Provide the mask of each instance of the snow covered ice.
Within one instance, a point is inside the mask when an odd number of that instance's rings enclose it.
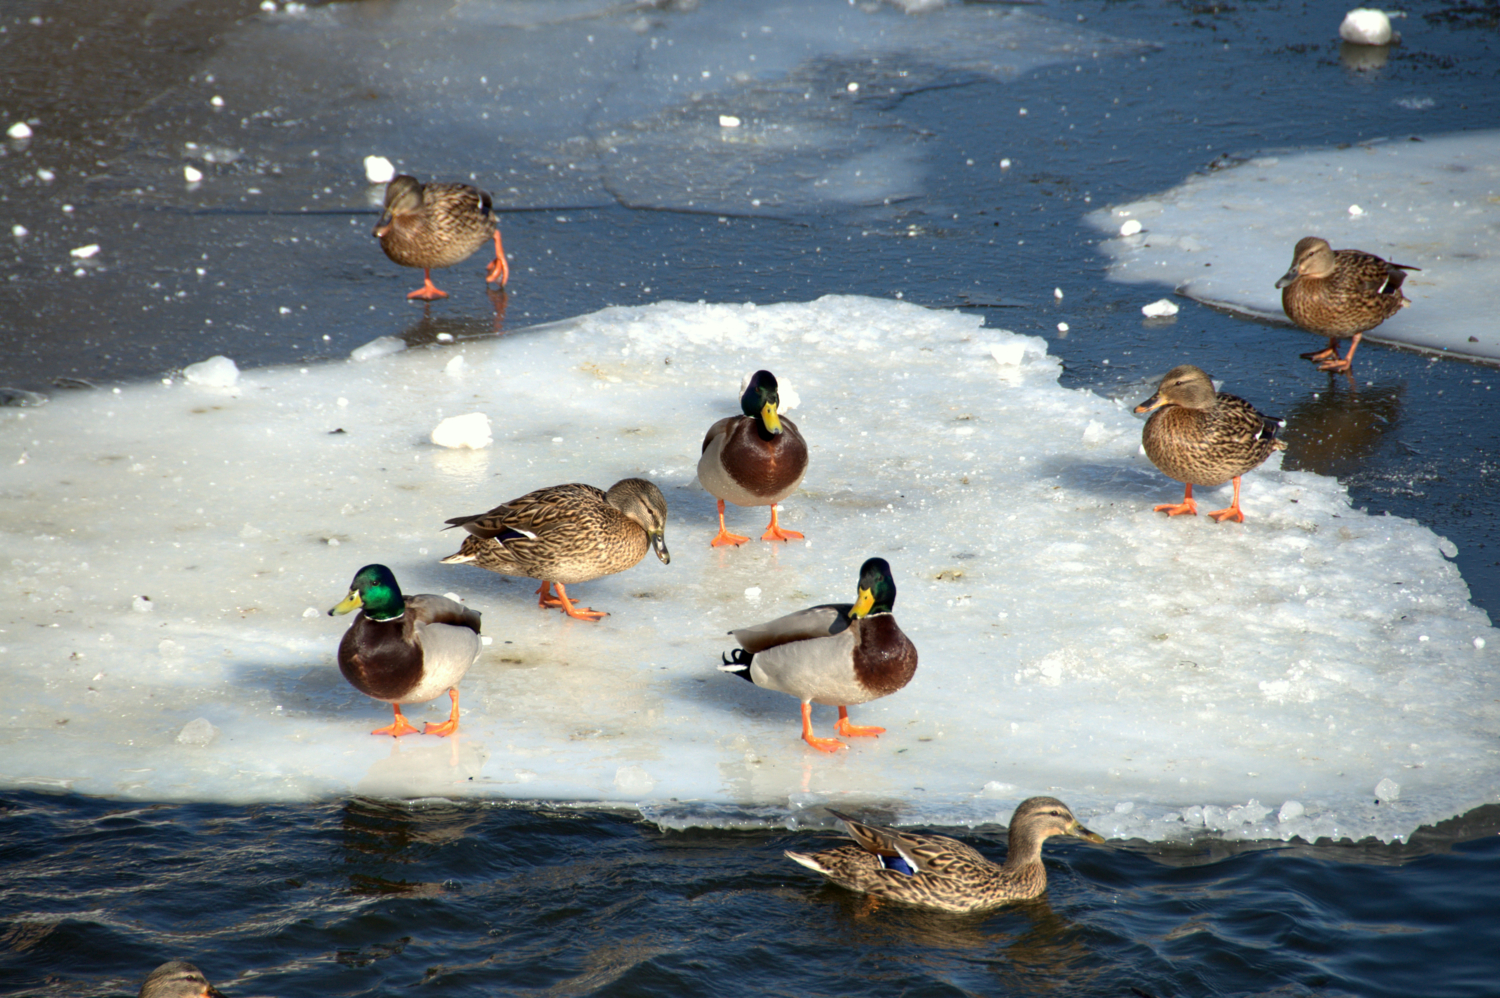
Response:
[[[247,370],[228,388],[156,383],[60,396],[44,409],[3,409],[1,622],[2,784],[140,799],[303,800],[356,793],[618,802],[667,825],[794,823],[805,807],[880,802],[906,823],[1002,820],[1022,797],[1054,793],[1105,836],[1392,837],[1495,799],[1499,645],[1451,562],[1452,544],[1412,521],[1358,512],[1335,480],[1267,465],[1245,477],[1243,526],[1152,513],[1181,492],[1140,455],[1140,420],[1123,404],[1056,384],[1059,367],[1042,340],[985,328],[973,317],[862,297],[768,306],[676,304],[614,309],[490,340],[309,367]],[[858,566],[873,554],[891,561],[899,589],[895,615],[921,652],[919,672],[907,689],[850,713],[889,732],[827,757],[800,742],[797,701],[717,672],[730,630],[819,602],[851,600]],[[593,625],[536,608],[535,583],[437,562],[460,543],[442,522],[554,482],[610,483],[633,474],[651,478],[668,497],[670,566],[653,559],[569,592],[610,616]],[[457,593],[482,613],[490,644],[462,685],[462,727],[452,739],[370,736],[390,713],[343,681],[333,657],[347,620],[326,617],[362,564],[387,563],[408,592]],[[795,386],[812,460],[804,488],[784,503],[783,521],[809,541],[711,551],[716,505],[693,477],[704,430],[737,407],[738,385],[760,366]],[[427,439],[443,418],[476,412],[494,420],[491,448],[449,450]],[[730,509],[730,527],[759,534],[765,511]],[[447,712],[444,699],[407,711],[417,724]],[[1399,786],[1399,798],[1376,799],[1382,780]],[[824,731],[835,711],[814,709]]]
[[[1112,259],[1110,278],[1127,283],[1167,284],[1188,297],[1252,315],[1286,320],[1275,283],[1291,264],[1293,247],[1304,235],[1322,236],[1336,248],[1357,248],[1421,270],[1409,274],[1402,290],[1413,303],[1366,335],[1365,340],[1396,343],[1419,349],[1500,361],[1500,325],[1494,321],[1492,290],[1500,280],[1500,260],[1494,236],[1494,202],[1500,195],[1500,131],[1491,130],[1258,157],[1191,178],[1156,197],[1092,213],[1088,221],[1107,235],[1101,246]],[[1141,223],[1132,234],[1124,234],[1127,220]]]

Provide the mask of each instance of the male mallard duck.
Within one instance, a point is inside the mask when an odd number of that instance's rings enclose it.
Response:
[[[597,620],[608,614],[575,606],[568,598],[564,586],[619,572],[638,564],[650,546],[665,565],[671,560],[663,535],[668,511],[664,497],[656,485],[638,477],[617,481],[606,493],[590,485],[573,483],[539,489],[480,514],[448,519],[449,527],[461,526],[469,532],[457,553],[441,560],[443,564],[472,563],[494,572],[543,580],[537,591],[540,607],[556,607],[576,619]]]
[[[1231,507],[1207,513],[1219,523],[1228,518],[1242,523],[1244,519],[1240,506],[1240,476],[1264,462],[1274,452],[1287,446],[1274,436],[1282,421],[1259,413],[1249,402],[1228,393],[1215,393],[1209,376],[1194,365],[1179,365],[1166,374],[1153,395],[1134,409],[1138,413],[1155,410],[1143,428],[1143,446],[1149,458],[1163,473],[1186,484],[1184,502],[1152,507],[1171,516],[1198,513],[1192,492],[1194,484],[1212,488],[1233,479],[1234,491]]]
[[[1329,338],[1326,349],[1300,355],[1317,362],[1322,370],[1347,372],[1362,336],[1411,303],[1400,290],[1407,272],[1420,269],[1388,262],[1377,256],[1354,249],[1332,250],[1327,240],[1308,236],[1297,243],[1291,268],[1275,284],[1282,289],[1283,310],[1300,328]],[[1353,337],[1348,353],[1340,359],[1337,354],[1338,339]]]
[[[788,693],[802,700],[803,740],[816,749],[830,753],[846,745],[836,738],[816,738],[811,730],[810,703],[838,706],[837,733],[846,737],[879,736],[885,728],[851,725],[846,705],[863,703],[892,694],[907,685],[917,669],[918,651],[900,629],[892,613],[896,590],[888,563],[882,558],[869,558],[860,569],[857,603],[818,605],[762,624],[729,632],[743,646],[724,657],[720,670],[737,674],[756,685]]]
[[[139,992],[139,998],[224,998],[223,994],[208,982],[204,974],[193,964],[182,961],[170,961],[153,970],[144,981]]]
[[[726,500],[740,506],[771,506],[771,521],[762,541],[802,539],[804,534],[779,527],[776,505],[794,492],[804,477],[808,462],[808,449],[794,422],[778,415],[779,400],[777,381],[770,371],[760,370],[753,375],[741,399],[742,416],[727,417],[712,424],[704,439],[697,474],[704,488],[717,497],[720,529],[711,546],[738,545],[746,542],[748,537],[727,532],[724,517]]]
[[[440,724],[427,723],[422,733],[444,736],[456,729],[460,717],[457,684],[481,654],[480,613],[445,597],[428,594],[403,596],[392,571],[384,565],[374,564],[361,568],[352,581],[348,596],[328,612],[330,616],[363,608],[339,644],[338,661],[342,674],[359,692],[393,705],[393,724],[370,733],[398,737],[416,731],[401,713],[400,704],[430,701],[447,689],[452,702],[449,720]]]
[[[508,268],[490,195],[470,185],[457,183],[422,183],[405,174],[394,177],[387,185],[382,215],[373,232],[388,257],[398,265],[424,269],[424,285],[406,297],[431,300],[448,296],[434,286],[430,277],[431,269],[449,267],[463,261],[493,237],[496,256],[486,270],[486,281],[504,286],[508,279]]]
[[[1057,835],[1071,836],[1102,844],[1104,838],[1082,826],[1063,802],[1049,797],[1032,797],[1020,803],[1010,822],[1008,852],[1004,865],[996,865],[966,844],[944,836],[918,835],[865,824],[830,808],[830,812],[842,820],[856,843],[808,855],[788,850],[784,855],[847,889],[906,904],[955,913],[978,911],[1013,901],[1038,897],[1045,891],[1048,877],[1040,855],[1045,838]]]

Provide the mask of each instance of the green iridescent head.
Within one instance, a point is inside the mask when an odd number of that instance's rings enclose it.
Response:
[[[756,418],[763,436],[773,436],[782,432],[777,410],[780,404],[777,380],[771,372],[764,370],[759,370],[751,378],[747,388],[741,399],[742,411],[745,415]]]
[[[873,613],[888,613],[892,611],[896,593],[896,588],[888,562],[882,558],[869,558],[862,566],[858,586],[858,598],[850,613],[851,617],[863,617]]]
[[[346,598],[329,611],[329,615],[343,614],[362,608],[366,616],[378,621],[400,617],[404,612],[404,600],[398,584],[390,569],[381,564],[371,564],[360,569],[355,575]]]

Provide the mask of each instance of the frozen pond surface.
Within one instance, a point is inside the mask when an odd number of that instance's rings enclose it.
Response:
[[[977,318],[866,298],[835,297],[804,305],[623,307],[492,342],[409,351],[311,368],[249,371],[224,388],[172,382],[72,397],[36,411],[6,410],[4,541],[16,571],[6,578],[5,782],[143,799],[298,800],[356,793],[633,802],[665,825],[783,822],[813,803],[885,801],[910,823],[993,821],[1034,791],[1065,797],[1104,835],[1176,838],[1209,828],[1235,838],[1397,837],[1485,802],[1491,792],[1499,641],[1450,561],[1453,545],[1412,521],[1357,512],[1333,478],[1266,468],[1246,476],[1244,526],[1161,517],[1150,508],[1180,493],[1139,454],[1140,421],[1127,405],[1057,385],[1058,365],[1041,340],[983,327]],[[827,759],[797,740],[796,701],[717,673],[728,630],[820,602],[850,598],[858,565],[871,554],[889,558],[898,578],[897,618],[920,649],[921,669],[906,691],[853,712],[889,734]],[[536,609],[532,583],[435,563],[459,542],[441,523],[545,484],[580,479],[604,485],[632,474],[654,479],[669,497],[672,559],[574,588],[575,599],[613,614],[597,626]],[[331,656],[346,622],[324,616],[362,563],[387,562],[408,591],[458,592],[482,612],[493,643],[465,682],[460,736],[389,741],[366,733],[389,715],[343,683]],[[802,401],[793,414],[811,446],[811,471],[783,517],[810,542],[710,551],[715,509],[694,473],[703,429],[734,408],[742,376],[764,364]],[[475,411],[492,417],[497,440],[488,450],[446,450],[426,440],[440,420]]]

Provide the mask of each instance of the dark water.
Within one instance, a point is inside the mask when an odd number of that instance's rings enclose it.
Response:
[[[991,324],[1048,337],[1068,384],[1114,393],[1188,359],[1288,422],[1288,465],[1340,477],[1359,506],[1417,519],[1453,540],[1477,606],[1500,607],[1500,395],[1496,369],[1364,345],[1353,383],[1320,374],[1295,355],[1312,347],[1302,332],[1225,316],[1185,300],[1175,325],[1143,325],[1138,306],[1171,290],[1108,285],[1084,212],[1165,189],[1224,154],[1500,126],[1500,8],[1490,1],[1410,4],[1405,46],[1373,74],[1342,67],[1335,32],[1342,4],[1124,2],[1043,5],[1042,15],[1161,45],[1146,57],[1043,69],[1006,84],[958,73],[890,100],[889,114],[921,132],[931,171],[924,196],[892,207],[759,220],[599,206],[508,210],[503,231],[515,264],[511,294],[491,299],[471,288],[430,309],[403,302],[411,277],[386,264],[368,238],[369,216],[149,210],[112,197],[112,169],[150,143],[151,129],[253,3],[11,3],[0,9],[3,99],[63,130],[46,159],[61,172],[51,187],[26,182],[41,146],[0,157],[0,210],[41,233],[66,202],[91,209],[63,223],[55,238],[132,239],[140,252],[80,286],[22,247],[0,256],[0,384],[55,394],[59,377],[146,378],[223,351],[245,366],[339,356],[377,335],[477,337],[613,305],[669,299],[773,302],[855,292],[962,309],[978,299],[1022,306],[983,309]],[[1052,845],[1047,898],[973,920],[867,905],[781,858],[822,840],[816,832],[664,832],[624,815],[527,805],[339,801],[307,806],[135,805],[13,791],[0,798],[0,990],[7,994],[132,994],[148,969],[169,958],[193,959],[233,995],[399,994],[421,985],[442,994],[1089,995],[1500,995],[1500,813],[1492,806],[1396,845],[1332,843],[1275,848]],[[964,836],[997,858],[1004,838],[983,833]],[[192,264],[211,249],[215,280],[198,280]],[[283,301],[293,310],[284,322],[252,318]],[[1015,161],[1003,178],[965,164]],[[1433,99],[1420,113],[1394,105],[1407,95]],[[172,309],[145,309],[178,290]]]

